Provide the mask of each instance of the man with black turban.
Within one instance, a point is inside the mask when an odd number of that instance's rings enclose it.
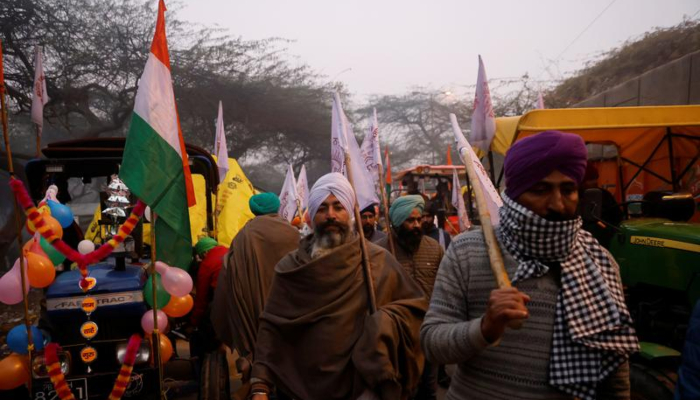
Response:
[[[583,179],[587,160],[586,143],[578,136],[557,131],[547,131],[517,141],[506,154],[505,163],[506,188],[496,231],[506,270],[514,287],[498,289],[489,265],[488,249],[480,230],[462,233],[454,239],[441,264],[434,290],[431,306],[421,329],[422,344],[428,359],[434,362],[459,364],[446,399],[574,399],[630,399],[629,355],[640,348],[625,303],[618,265],[608,252],[587,232],[581,228],[581,218],[577,216],[578,188]],[[515,322],[524,323],[520,330],[506,329]]]
[[[377,312],[369,314],[367,287],[363,272],[359,235],[354,228],[352,215],[355,203],[355,194],[347,179],[340,173],[331,173],[319,178],[309,193],[309,214],[314,232],[302,240],[297,249],[283,258],[275,267],[275,275],[264,312],[261,316],[253,370],[251,399],[266,400],[272,387],[276,387],[278,398],[338,400],[397,400],[406,399],[417,383],[423,358],[418,339],[418,331],[427,305],[419,288],[403,271],[394,258],[382,248],[366,241],[376,300]]]
[[[439,266],[444,253],[443,249],[437,241],[423,234],[422,221],[425,202],[421,195],[408,195],[397,198],[392,204],[389,213],[391,227],[389,234],[393,235],[395,246],[395,256],[406,272],[420,286],[424,293],[427,301],[429,301]],[[437,393],[437,366],[427,361],[417,392],[413,398],[417,400],[435,400]],[[389,243],[388,238],[381,239],[377,244],[389,250]]]
[[[363,233],[366,239],[371,242],[376,243],[387,235],[385,233],[377,229],[377,204],[372,204],[360,211],[361,220],[363,229]]]

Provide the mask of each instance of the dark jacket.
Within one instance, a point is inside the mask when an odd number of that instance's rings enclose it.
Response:
[[[682,354],[682,363],[678,373],[678,380],[675,395],[675,399],[700,399],[700,300],[695,306],[688,326],[685,343]]]

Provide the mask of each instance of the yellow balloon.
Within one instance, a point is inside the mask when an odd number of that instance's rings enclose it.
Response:
[[[28,382],[30,376],[29,363],[27,357],[13,353],[0,361],[0,390],[9,390],[14,389]]]
[[[166,306],[161,309],[167,315],[175,318],[184,316],[192,309],[193,305],[193,300],[192,296],[188,294],[182,297],[171,296],[170,300]]]

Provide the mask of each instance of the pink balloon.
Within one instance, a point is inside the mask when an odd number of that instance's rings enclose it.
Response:
[[[155,264],[155,271],[162,275],[165,275],[166,271],[171,268],[170,266],[165,263],[160,261],[156,261]]]
[[[152,333],[154,329],[153,310],[148,310],[142,317],[141,322],[141,326],[145,333],[150,334]],[[157,310],[158,316],[158,329],[162,334],[166,328],[168,324],[168,318],[166,314],[161,310]]]
[[[10,305],[18,304],[23,301],[23,296],[21,288],[21,281],[20,260],[17,258],[11,270],[1,277],[0,278],[0,302]],[[29,280],[27,276],[25,276],[25,289],[28,294],[29,288]],[[26,264],[25,266],[25,272],[26,270]]]
[[[173,267],[169,267],[161,277],[161,281],[164,288],[171,296],[180,297],[186,296],[192,291],[193,283],[191,276],[185,271],[179,268]]]

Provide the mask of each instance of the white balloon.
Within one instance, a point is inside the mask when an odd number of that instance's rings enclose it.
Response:
[[[150,222],[151,220],[151,211],[150,206],[147,206],[145,209],[144,213],[144,217],[147,222]]]
[[[95,245],[92,241],[88,240],[82,240],[78,245],[78,252],[84,255],[90,253],[95,250]]]

